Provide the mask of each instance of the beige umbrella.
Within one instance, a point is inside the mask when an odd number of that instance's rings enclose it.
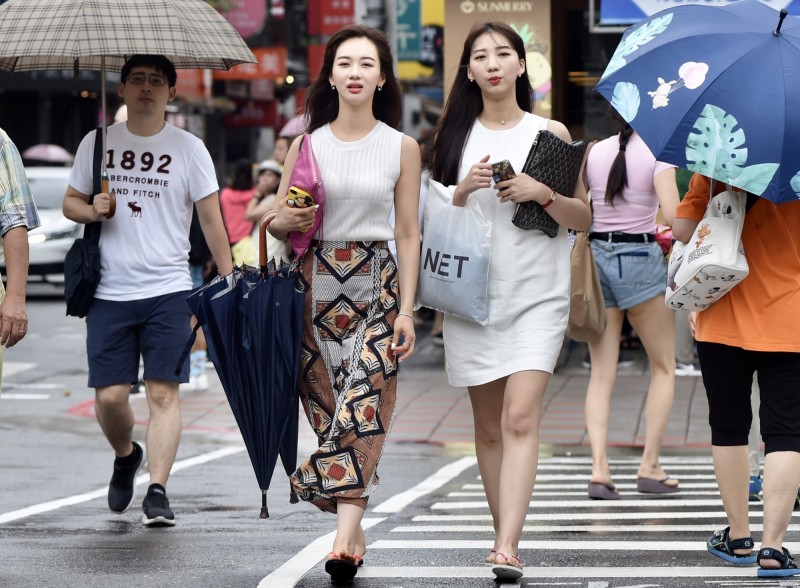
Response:
[[[23,71],[81,69],[102,71],[102,123],[104,131],[106,118],[105,70],[120,71],[127,58],[134,54],[151,54],[164,55],[172,61],[176,68],[228,69],[237,64],[258,62],[242,38],[223,16],[201,0],[9,0],[0,6],[0,71]],[[105,152],[105,132],[103,132],[103,152]],[[103,159],[103,178],[107,176]]]
[[[59,145],[49,144],[39,144],[31,147],[22,152],[22,158],[27,159],[49,162],[68,163],[74,161],[74,155]]]

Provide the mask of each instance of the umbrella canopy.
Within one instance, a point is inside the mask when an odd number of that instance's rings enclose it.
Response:
[[[800,18],[788,16],[756,0],[745,0],[721,6],[683,5],[662,11],[628,29],[619,44],[596,88],[643,139],[657,159],[716,179],[776,202],[794,201],[800,197],[800,110],[796,107],[800,94]]]
[[[62,147],[54,144],[39,144],[25,150],[21,154],[23,158],[49,162],[68,163],[74,161],[74,155]]]
[[[103,78],[101,99],[104,153],[106,115],[105,70],[120,71],[127,58],[135,54],[154,54],[167,56],[177,68],[228,69],[237,64],[258,62],[241,37],[222,15],[201,0],[9,0],[0,6],[0,71],[23,71],[78,69],[100,70]],[[103,175],[105,179],[105,158],[103,158]],[[103,191],[109,190],[104,179]]]
[[[292,118],[284,125],[280,131],[279,136],[295,137],[304,133],[309,122],[305,113]]]
[[[268,271],[264,255],[260,256],[261,271],[245,267],[236,269],[229,279],[221,278],[194,292],[187,300],[207,338],[210,358],[214,364],[246,446],[262,495],[261,518],[269,517],[265,496],[279,456],[288,476],[296,469],[299,399],[296,388],[299,367],[303,317],[304,295],[297,288],[297,275],[286,267],[278,271]]]
[[[0,69],[8,71],[61,70],[77,67],[84,69],[119,71],[128,56],[139,53],[165,55],[178,68],[228,69],[237,64],[257,61],[240,36],[222,15],[201,0],[39,0],[9,0],[0,7]]]

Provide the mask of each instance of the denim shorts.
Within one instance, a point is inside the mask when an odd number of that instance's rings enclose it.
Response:
[[[181,366],[180,373],[176,375],[180,355],[190,335],[190,310],[186,300],[191,291],[186,291],[138,300],[120,301],[96,299],[92,302],[87,317],[87,350],[89,369],[88,386],[93,388],[137,383],[141,355],[144,363],[144,380],[158,380],[184,383],[189,381],[188,356]]]
[[[590,243],[598,270],[606,308],[616,307],[622,311],[659,296],[664,296],[666,287],[667,269],[664,255],[658,242],[644,243],[616,243],[592,238]]]

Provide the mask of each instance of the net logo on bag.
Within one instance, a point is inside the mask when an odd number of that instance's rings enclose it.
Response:
[[[455,277],[459,279],[462,278],[464,262],[468,262],[470,260],[469,256],[444,253],[439,251],[434,252],[429,248],[425,251],[423,267],[423,272],[429,269],[433,273],[443,277],[451,277],[452,270],[450,260],[457,262],[456,268],[456,273]]]

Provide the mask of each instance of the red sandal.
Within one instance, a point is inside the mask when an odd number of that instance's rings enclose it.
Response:
[[[523,577],[523,562],[519,559],[518,555],[514,556],[509,556],[497,551],[494,565],[493,565],[492,569],[497,581],[516,581]],[[497,563],[497,557],[501,557],[507,562],[504,564]]]

